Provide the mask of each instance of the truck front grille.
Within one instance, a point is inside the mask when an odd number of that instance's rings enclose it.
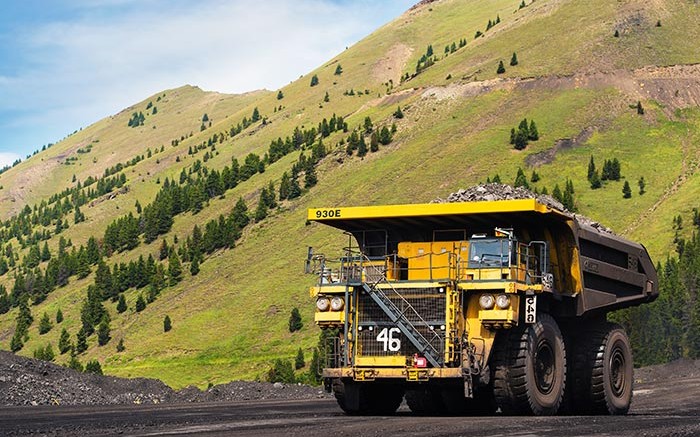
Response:
[[[384,329],[398,328],[390,318],[374,301],[367,293],[362,292],[359,296],[358,309],[358,326],[363,329],[357,331],[357,351],[359,356],[410,356],[417,352],[417,349],[402,332],[395,335],[402,342],[398,351],[391,351],[386,342],[376,339]],[[412,311],[403,312],[408,320],[433,346],[442,355],[444,350],[445,334],[441,327],[445,326],[446,296],[436,288],[412,288],[408,289],[397,289],[398,293],[413,307],[424,321],[414,319]],[[387,295],[401,311],[404,301],[396,296],[393,291],[387,291]]]

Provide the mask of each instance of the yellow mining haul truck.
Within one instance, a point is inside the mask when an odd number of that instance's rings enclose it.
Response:
[[[607,312],[655,300],[658,294],[657,275],[645,247],[593,227],[533,199],[518,200],[309,209],[307,219],[346,231],[349,242],[340,259],[333,260],[308,248],[307,271],[318,275],[318,283],[310,291],[316,305],[315,322],[330,335],[323,375],[328,388],[332,388],[341,408],[348,414],[392,414],[405,396],[409,408],[416,414],[490,414],[500,409],[503,414],[623,414],[628,411],[632,393],[632,357],[628,338],[621,326],[606,321]]]

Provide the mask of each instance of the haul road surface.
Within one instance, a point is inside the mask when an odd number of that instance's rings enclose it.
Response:
[[[343,415],[332,398],[301,400],[110,406],[73,406],[1,407],[0,412],[0,436],[22,435],[141,436],[193,435],[206,436],[387,436],[394,435],[417,436],[493,436],[588,436],[700,436],[700,362],[682,361],[670,365],[639,369],[635,373],[635,387],[632,408],[627,416],[590,416],[512,417],[498,415],[491,417],[421,417],[412,415],[404,403],[395,416],[356,417]]]

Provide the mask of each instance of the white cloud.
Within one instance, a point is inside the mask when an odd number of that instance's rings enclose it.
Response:
[[[411,0],[395,0],[384,2],[334,2],[330,0],[270,1],[190,1],[144,0],[135,3],[128,0],[113,0],[107,13],[90,0],[74,0],[73,7],[81,8],[77,18],[49,23],[17,36],[18,49],[26,52],[27,67],[15,77],[0,81],[0,114],[12,111],[17,112],[14,122],[0,120],[0,129],[35,129],[38,124],[52,137],[45,137],[34,144],[11,145],[12,135],[0,139],[0,149],[20,150],[25,154],[78,128],[83,127],[159,91],[190,83],[208,90],[235,93],[263,88],[276,89],[318,66],[410,6]]]
[[[2,168],[6,166],[7,165],[12,165],[16,160],[20,158],[20,155],[10,152],[0,152],[0,168]]]

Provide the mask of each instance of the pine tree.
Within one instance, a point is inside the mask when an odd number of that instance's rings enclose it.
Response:
[[[393,114],[393,115],[396,119],[400,119],[404,118],[404,115],[402,111],[400,106],[398,106],[396,111]]]
[[[172,324],[169,315],[166,315],[163,322],[164,330],[164,332],[169,332],[172,328]]]
[[[540,181],[541,178],[539,174],[534,170],[533,171],[530,180],[530,182],[535,183],[539,181]]]
[[[383,126],[379,132],[379,136],[378,137],[379,143],[383,145],[387,145],[391,143],[392,139],[392,134],[390,130],[385,126]]]
[[[522,168],[519,168],[514,182],[514,186],[517,187],[523,187],[527,189],[529,189],[529,185],[526,177]]]
[[[556,200],[560,202],[564,201],[563,200],[563,196],[558,184],[555,184],[555,186],[552,192],[552,197]]]
[[[596,171],[596,168],[593,156],[591,154],[590,160],[588,166],[587,175],[587,179],[590,181]]]
[[[517,150],[522,150],[526,147],[528,143],[528,139],[527,132],[521,129],[518,129],[517,133],[515,135],[514,144],[514,148]]]
[[[364,139],[364,136],[360,135],[358,149],[358,155],[359,157],[363,157],[367,154],[368,150],[366,143]]]
[[[55,319],[57,324],[59,324],[63,321],[64,317],[62,312],[60,308],[58,308]]]
[[[290,183],[290,178],[288,172],[285,171],[282,176],[281,178],[279,190],[279,200],[284,200],[288,198],[289,197]]]
[[[110,335],[110,323],[109,316],[106,314],[104,315],[97,329],[98,343],[101,347],[107,344],[111,338]]]
[[[0,316],[1,314],[5,314],[10,311],[11,305],[10,298],[8,295],[4,286],[0,286]]]
[[[338,64],[335,70],[334,75],[340,75],[344,72],[343,71],[341,64]]]
[[[298,179],[294,176],[291,181],[289,194],[288,199],[293,199],[299,197],[301,194],[301,187],[300,187]]]
[[[262,193],[261,194],[261,198],[258,203],[256,210],[254,214],[254,218],[256,222],[259,222],[263,220],[267,217],[268,209],[267,205],[265,203],[262,199]],[[263,192],[267,190],[264,187]]]
[[[76,335],[76,348],[75,346],[76,353],[81,353],[86,351],[88,347],[87,342],[87,334],[84,328],[82,326]]]
[[[631,198],[632,193],[631,188],[628,181],[625,181],[622,191],[623,193],[623,198]]]
[[[518,60],[517,55],[514,51],[510,62],[511,67],[512,66],[514,66],[518,65]]]
[[[318,348],[314,348],[313,351],[311,362],[310,361],[308,372],[309,380],[315,384],[320,384],[322,375],[320,373],[321,363],[319,355]]]
[[[127,307],[126,301],[123,293],[120,293],[118,298],[118,302],[116,308],[117,312],[121,314],[122,313],[126,311]]]
[[[644,177],[643,176],[638,180],[639,194],[640,195],[646,194],[644,193],[646,192],[645,189],[646,185]]]
[[[63,328],[59,338],[58,347],[60,354],[64,354],[70,350],[72,346],[72,345],[70,341],[70,336],[68,332],[65,328]]]
[[[199,262],[199,256],[195,256],[192,260],[190,267],[190,273],[192,276],[196,276],[200,271]]]
[[[504,66],[502,59],[499,63],[496,73],[498,74],[502,74],[506,72],[506,70]]]
[[[295,379],[294,372],[291,361],[288,360],[276,359],[268,372],[268,381],[273,383],[277,382],[286,383],[294,383]]]
[[[236,228],[240,230],[244,228],[249,223],[248,210],[245,202],[241,196],[239,198],[231,213],[230,218],[233,222]]]
[[[168,277],[169,285],[173,286],[182,280],[182,268],[180,260],[178,256],[177,251],[173,250],[169,255],[168,266]]]
[[[24,347],[21,337],[22,337],[22,334],[17,331],[15,331],[15,333],[12,338],[10,343],[10,347],[11,351],[16,353]]]
[[[367,117],[365,117],[363,124],[364,130],[366,134],[371,134],[374,129],[374,127],[371,119],[368,115]]]
[[[51,330],[52,326],[52,324],[47,313],[45,312],[44,312],[39,325],[39,334],[41,335],[45,334]]]
[[[42,249],[40,258],[42,262],[43,262],[47,261],[51,259],[51,254],[47,243],[46,241]]]
[[[616,181],[620,180],[621,176],[621,166],[620,162],[617,158],[613,158],[611,162],[611,179]]]
[[[161,260],[161,261],[165,259],[169,256],[169,248],[166,239],[163,239],[159,251],[159,260]]]
[[[69,368],[78,372],[83,372],[84,369],[82,364],[80,362],[75,355],[71,355],[71,358],[68,363],[68,368]]]
[[[617,38],[620,36],[619,30],[616,29],[614,33],[614,37]]]
[[[319,81],[319,80],[316,74],[314,74],[311,79],[310,84],[311,87],[318,85]]]
[[[305,359],[303,351],[301,348],[299,348],[295,359],[295,369],[298,370],[304,367],[306,363],[305,364]]]
[[[294,307],[291,312],[289,320],[289,332],[295,332],[303,328],[303,324],[300,313],[297,307]]]
[[[120,339],[116,347],[116,351],[118,352],[122,352],[126,349],[124,343],[123,339],[124,338]]]
[[[596,189],[601,188],[602,184],[599,174],[597,170],[594,170],[592,174],[589,178],[590,185],[591,189]]]
[[[537,141],[539,138],[539,134],[534,120],[531,120],[530,125],[528,131],[528,139],[532,141]]]
[[[314,165],[310,165],[307,169],[305,173],[305,188],[310,188],[316,185],[318,180],[316,174]]]
[[[135,303],[135,312],[139,312],[143,311],[146,307],[146,302],[144,299],[142,294],[139,294],[139,295]]]
[[[283,94],[282,90],[279,90],[277,94],[277,100],[280,100],[284,98],[284,94]]]
[[[92,373],[100,375],[104,375],[100,364],[99,361],[95,360],[91,360],[86,363],[85,368],[85,373]]]
[[[326,90],[323,101],[327,103],[328,102],[330,102],[330,99],[329,94]]]

